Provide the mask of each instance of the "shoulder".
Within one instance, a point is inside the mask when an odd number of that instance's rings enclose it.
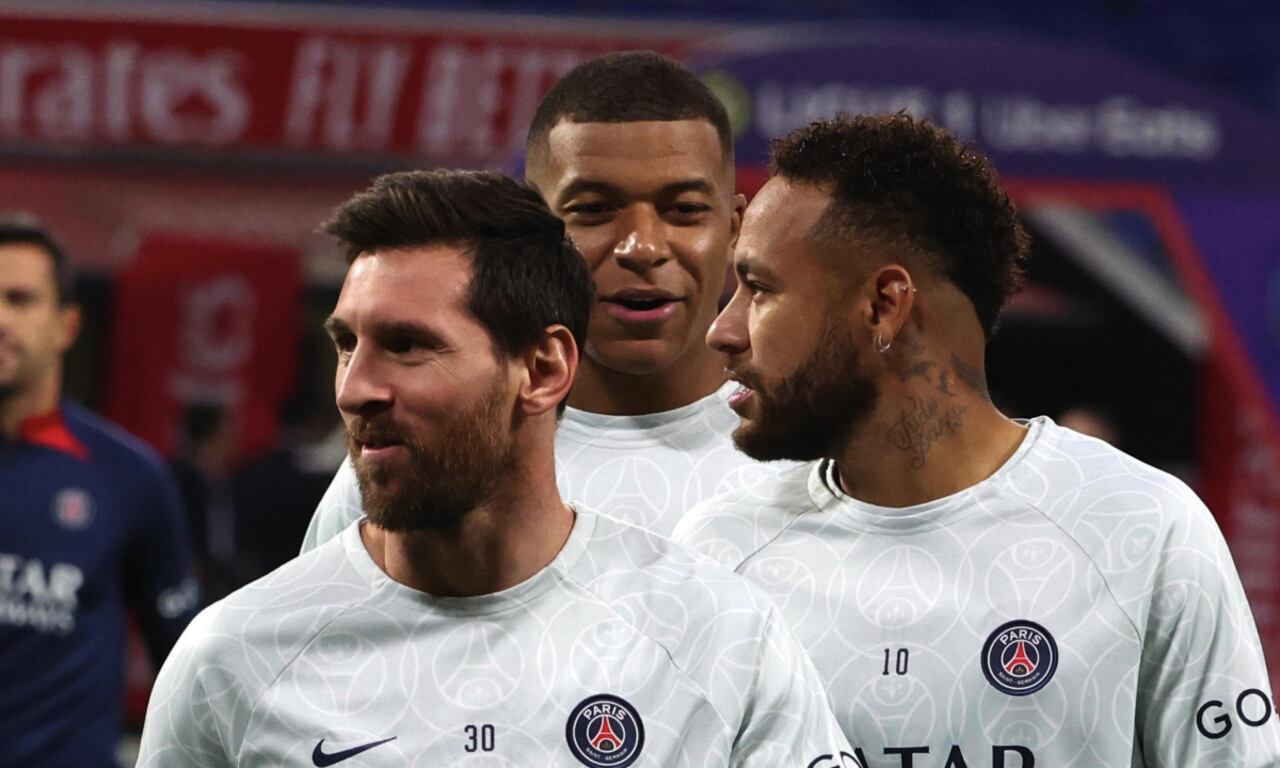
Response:
[[[139,494],[148,501],[141,508],[153,509],[157,499],[165,500],[172,508],[178,505],[178,487],[175,483],[173,473],[155,448],[119,426],[75,403],[63,402],[63,421],[67,428],[88,450],[88,462],[119,488],[128,489],[126,493]]]
[[[809,488],[820,470],[818,461],[787,467],[748,486],[737,488],[715,496],[697,505],[682,518],[672,535],[678,543],[731,568],[736,568],[742,561],[777,537],[802,515],[817,509]]]
[[[1006,477],[1005,490],[1032,506],[1067,530],[1078,529],[1083,525],[1122,525],[1127,528],[1137,524],[1160,531],[1208,525],[1216,531],[1212,516],[1197,495],[1181,480],[1169,473],[1149,465],[1100,440],[1058,426],[1045,419],[1042,432],[1026,458]]]
[[[1171,474],[1151,466],[1102,441],[1053,424],[1045,419],[1042,431],[1027,457],[1002,480],[1003,491],[1045,517],[1074,543],[1094,565],[1121,604],[1143,606],[1156,582],[1171,569],[1195,568],[1203,574],[1235,574],[1223,537],[1211,512],[1188,485]]]
[[[702,678],[726,648],[737,645],[753,646],[765,637],[773,606],[768,597],[749,581],[715,561],[692,552],[666,537],[600,514],[587,562],[572,575],[593,597],[612,608],[642,634],[662,646],[675,663],[694,678]]]
[[[206,608],[189,626],[179,643],[196,657],[234,668],[245,684],[267,684],[303,650],[307,644],[329,624],[353,606],[369,598],[373,588],[365,577],[354,568],[346,554],[344,537],[340,536],[290,561]]]
[[[128,432],[123,428],[77,404],[67,401],[62,404],[63,420],[68,430],[88,447],[93,461],[121,467],[130,468],[168,478],[168,470],[159,453],[144,441]]]

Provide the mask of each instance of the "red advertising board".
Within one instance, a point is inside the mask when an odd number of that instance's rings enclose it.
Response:
[[[284,247],[183,235],[156,235],[141,243],[136,260],[117,273],[111,364],[108,374],[108,416],[165,452],[173,447],[182,410],[189,404],[214,404],[226,407],[240,420],[243,453],[252,454],[274,445],[280,407],[294,385],[302,278],[298,253]]]
[[[453,166],[500,163],[523,145],[524,132],[540,98],[559,76],[583,59],[617,48],[654,48],[677,55],[708,29],[611,26],[598,34],[564,19],[555,24],[495,22],[493,17],[339,15],[267,15],[240,7],[235,22],[199,17],[181,19],[62,17],[39,12],[0,11],[0,139],[12,149],[48,147],[127,148],[155,147],[263,153],[339,153],[358,159],[409,155]]]

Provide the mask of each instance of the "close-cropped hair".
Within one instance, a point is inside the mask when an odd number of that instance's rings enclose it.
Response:
[[[625,51],[606,54],[579,64],[562,77],[545,96],[532,119],[526,142],[526,155],[532,157],[536,151],[545,147],[550,131],[563,120],[573,123],[622,123],[648,121],[707,120],[717,131],[725,161],[733,163],[733,138],[727,111],[719,99],[689,68],[677,61],[652,51]]]
[[[832,202],[811,233],[827,251],[847,251],[849,242],[890,249],[904,247],[922,258],[927,267],[954,284],[971,301],[988,341],[995,331],[1000,309],[1022,286],[1029,257],[1030,240],[988,160],[930,121],[900,113],[888,116],[845,116],[812,123],[771,144],[771,172],[786,179],[816,186],[831,194]]]
[[[553,215],[537,192],[526,183],[493,171],[434,170],[392,173],[380,177],[336,210],[323,229],[345,245],[349,263],[365,253],[383,249],[397,249],[454,244],[470,254],[473,268],[468,305],[471,312],[487,327],[497,349],[508,356],[520,355],[540,342],[547,326],[562,324],[570,331],[580,350],[584,348],[588,317],[594,298],[594,285],[586,263],[567,235],[562,221]]]
[[[25,213],[0,213],[0,246],[14,244],[38,246],[50,256],[57,298],[59,304],[64,306],[74,302],[74,272],[67,256],[61,245],[49,230],[43,227],[35,217]]]

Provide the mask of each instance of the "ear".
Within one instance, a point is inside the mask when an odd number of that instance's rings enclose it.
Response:
[[[80,307],[75,304],[67,304],[60,307],[58,313],[58,332],[60,337],[58,341],[60,351],[64,353],[71,348],[76,340],[82,327],[82,313]]]
[[[909,320],[916,298],[917,290],[908,269],[900,264],[890,264],[875,270],[868,279],[866,287],[870,295],[870,312],[869,323],[874,342],[881,351],[887,351]]]
[[[535,415],[555,410],[557,406],[568,394],[572,386],[579,360],[579,351],[571,332],[565,326],[557,324],[547,327],[541,340],[519,358],[523,369],[517,397],[517,405],[525,415]]]
[[[730,215],[731,213],[731,239],[730,244],[731,248],[736,248],[737,242],[740,234],[742,221],[745,210],[747,206],[747,200],[744,194],[734,194],[731,200]]]

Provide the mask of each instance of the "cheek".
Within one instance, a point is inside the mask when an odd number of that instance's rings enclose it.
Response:
[[[567,230],[572,240],[593,273],[605,262],[617,243],[612,227],[602,226],[589,228],[575,227],[568,227]]]
[[[812,332],[803,327],[803,313],[796,313],[793,307],[779,305],[775,302],[762,302],[752,304],[748,311],[748,328],[754,357],[758,360],[765,361],[774,371],[789,368],[791,362],[802,357],[798,352],[809,347],[813,340]]]
[[[713,231],[692,230],[678,232],[671,244],[684,272],[688,274],[701,296],[700,304],[718,305],[727,283],[726,279],[729,274],[729,250],[727,238]]]

